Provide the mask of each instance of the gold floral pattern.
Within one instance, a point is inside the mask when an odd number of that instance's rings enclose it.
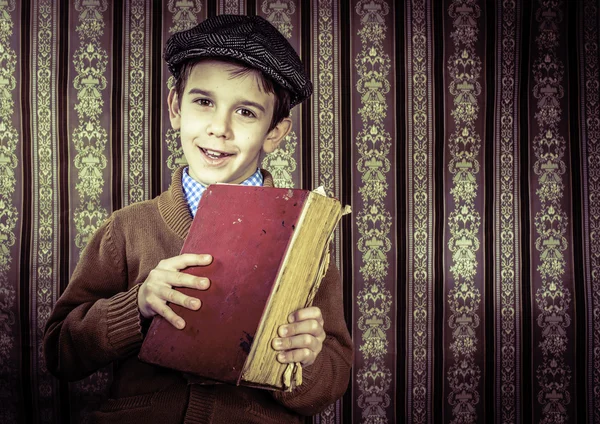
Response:
[[[291,131],[285,138],[282,145],[269,154],[265,156],[261,166],[272,174],[274,183],[276,187],[287,188],[293,188],[296,186],[293,180],[293,173],[296,169],[297,165],[296,164],[295,154],[298,143],[297,141],[297,137],[294,131]]]
[[[451,255],[451,259],[448,270],[453,284],[448,284],[447,305],[449,315],[446,322],[451,332],[451,343],[448,351],[454,362],[449,361],[446,369],[449,388],[447,399],[451,409],[452,423],[474,423],[478,421],[476,405],[480,402],[480,388],[481,370],[476,362],[478,343],[477,331],[480,325],[481,292],[475,281],[483,278],[476,273],[480,259],[481,219],[476,203],[480,188],[481,135],[477,131],[475,122],[481,113],[477,98],[481,95],[481,60],[476,50],[479,33],[480,7],[476,0],[454,0],[449,4],[448,15],[453,26],[450,36],[453,46],[447,64],[448,74],[450,81],[448,88],[454,107],[450,113],[455,130],[449,135],[447,168],[452,180],[450,191],[453,200],[446,207],[449,213],[446,220],[449,236],[447,247]]]
[[[173,26],[170,26],[168,32],[170,35],[180,31],[186,30],[198,24],[201,11],[205,10],[204,3],[205,0],[197,0],[193,1],[187,0],[169,0],[168,6],[168,10],[172,15]],[[167,169],[172,172],[181,166],[187,164],[180,142],[180,131],[169,127],[164,134],[163,138],[168,152],[166,161]],[[169,94],[168,93],[175,83],[173,76],[169,75],[167,81],[165,94]],[[165,180],[167,187],[171,180],[171,174]],[[165,106],[165,113],[168,117],[168,111]]]
[[[76,169],[77,180],[75,188],[79,198],[79,202],[73,213],[73,219],[75,226],[75,245],[80,254],[90,238],[108,215],[108,211],[102,202],[101,197],[105,187],[104,171],[108,162],[106,154],[109,134],[100,119],[108,111],[103,96],[107,87],[107,77],[108,55],[102,44],[101,38],[105,29],[104,14],[108,8],[107,0],[76,0],[74,6],[78,22],[75,31],[79,37],[79,43],[73,55],[74,75],[73,86],[77,92],[77,102],[74,106],[77,116],[77,124],[71,135],[75,156],[73,162]],[[81,420],[88,414],[92,404],[83,400],[82,396],[97,397],[106,392],[110,378],[107,372],[99,371],[84,379],[73,384],[72,414],[74,420]]]
[[[585,154],[582,161],[584,232],[584,267],[586,287],[586,300],[589,319],[587,341],[587,369],[588,419],[593,423],[600,423],[600,318],[600,258],[600,239],[598,231],[600,227],[600,204],[598,196],[600,191],[600,62],[598,21],[600,8],[595,0],[586,0],[578,17],[579,25],[583,30],[579,40],[583,43],[579,53],[582,57],[582,66],[580,70],[581,122],[580,120],[582,150]]]
[[[297,151],[298,139],[295,128],[300,124],[297,113],[301,112],[299,107],[289,113],[293,123],[291,131],[284,139],[280,147],[279,147],[264,157],[261,166],[272,174],[275,186],[285,188],[293,188],[299,186],[299,182],[294,182],[294,172],[297,168],[298,155]],[[289,40],[292,38],[293,24],[292,18],[296,10],[294,1],[290,0],[263,0],[261,8],[262,12],[267,15],[264,17],[270,22],[292,43],[295,40]]]
[[[312,10],[312,39],[315,40],[312,55],[312,76],[314,91],[312,98],[312,129],[313,185],[323,187],[329,195],[341,199],[340,184],[340,150],[339,117],[340,113],[339,102],[339,61],[337,53],[339,40],[339,21],[337,0],[318,0]],[[319,414],[317,423],[324,424],[340,423],[339,406],[342,401],[337,401]],[[341,271],[341,233],[338,227],[335,232],[333,245],[331,253],[338,267]]]
[[[125,3],[126,13],[125,31],[129,36],[125,39],[124,90],[123,148],[127,158],[123,161],[124,169],[124,206],[144,200],[149,199],[149,167],[147,153],[149,149],[148,113],[149,109],[148,99],[149,95],[149,60],[151,54],[148,41],[151,18],[151,3],[147,0],[130,0]]]
[[[313,77],[314,93],[312,97],[312,137],[313,175],[314,186],[322,186],[330,197],[341,198],[340,183],[340,124],[339,119],[340,113],[339,100],[340,96],[338,83],[339,70],[338,45],[339,20],[337,2],[332,0],[319,0],[317,6],[313,10],[313,39],[317,40],[313,53]],[[339,269],[341,269],[341,236],[339,227],[335,233],[332,254]]]
[[[12,14],[15,10],[15,0],[0,2],[0,376],[0,401],[4,405],[0,414],[0,422],[16,421],[17,417],[16,405],[17,401],[16,382],[18,381],[16,364],[11,359],[16,348],[14,330],[16,322],[15,318],[17,287],[8,275],[12,265],[11,247],[16,243],[15,229],[19,216],[13,198],[16,184],[15,169],[18,165],[17,150],[19,135],[13,124],[15,109],[13,93],[16,87],[16,75],[17,55],[11,44],[14,33],[14,20],[19,18]]]
[[[233,14],[240,15],[246,13],[246,0],[219,0],[219,5],[218,14]]]
[[[332,0],[319,0],[318,4],[314,11],[313,39],[318,41],[313,57],[314,92],[312,100],[313,104],[313,109],[312,113],[314,170],[316,185],[323,186],[329,196],[340,197],[339,183],[336,179],[339,175],[339,90],[336,77],[339,73],[339,65],[337,55],[337,33],[338,27],[337,4]]]
[[[292,37],[293,23],[290,17],[294,15],[296,8],[294,0],[264,0],[261,7],[262,11],[266,16],[266,19],[270,22],[288,39]]]
[[[357,155],[356,169],[360,175],[362,184],[357,188],[363,207],[357,211],[355,219],[358,235],[357,247],[361,264],[359,271],[363,284],[356,296],[356,301],[359,312],[357,323],[362,341],[358,349],[362,362],[356,372],[356,382],[359,392],[357,403],[362,412],[363,423],[389,423],[388,413],[392,374],[384,361],[389,349],[388,331],[391,326],[390,314],[392,305],[392,294],[385,284],[389,278],[390,262],[387,255],[392,249],[391,232],[392,216],[385,204],[389,189],[388,176],[391,170],[391,136],[384,124],[388,107],[387,96],[391,89],[390,77],[391,61],[385,50],[388,40],[386,17],[390,12],[389,4],[383,0],[360,1],[355,3],[354,11],[360,18],[360,26],[357,33],[361,52],[353,59],[357,77],[355,88],[360,99],[360,106],[357,113],[363,127],[355,136]]]
[[[169,0],[167,7],[172,16],[173,26],[169,28],[169,33],[171,34],[189,29],[198,23],[197,15],[203,10],[203,5],[202,0]]]
[[[532,181],[537,175],[537,190],[531,196],[536,196],[540,206],[532,208],[533,222],[532,228],[533,254],[538,265],[533,273],[533,284],[537,309],[532,312],[537,315],[537,328],[534,327],[535,339],[540,341],[536,353],[541,354],[536,367],[538,408],[534,409],[534,418],[543,424],[568,422],[572,390],[571,385],[572,371],[565,358],[568,343],[567,330],[572,320],[568,311],[572,301],[572,293],[565,281],[572,281],[572,277],[565,274],[566,260],[565,255],[569,246],[568,217],[563,205],[565,189],[563,177],[567,171],[568,155],[567,144],[559,129],[562,113],[561,100],[564,96],[564,65],[558,54],[559,41],[562,31],[559,27],[564,18],[562,8],[563,2],[559,0],[542,0],[537,2],[534,17],[539,26],[534,30],[537,55],[532,65],[533,84],[532,95],[537,101],[534,117],[539,129],[532,141]]]
[[[432,79],[433,73],[432,66],[433,44],[431,2],[427,0],[414,0],[406,2],[407,26],[406,48],[407,54],[407,152],[409,159],[407,169],[408,228],[407,233],[409,258],[407,266],[408,308],[411,313],[407,314],[407,423],[429,423],[432,419],[432,371],[433,365],[432,350],[433,328],[433,178],[433,123],[431,117],[433,113]]]
[[[37,33],[32,34],[33,43],[32,68],[34,75],[33,86],[37,94],[32,102],[33,143],[34,155],[37,159],[33,161],[33,190],[35,194],[33,205],[33,244],[37,255],[32,258],[31,274],[37,277],[36,282],[31,291],[35,307],[31,308],[33,321],[37,323],[37,331],[35,355],[36,363],[42,362],[41,347],[41,336],[53,306],[57,299],[59,286],[57,264],[59,245],[57,230],[59,212],[57,207],[58,195],[54,187],[57,176],[58,160],[57,117],[56,80],[57,68],[54,59],[57,53],[57,34],[52,31],[58,16],[57,6],[50,0],[43,0],[35,3],[33,16],[36,21]],[[56,381],[43,366],[36,369],[36,377],[40,402],[39,417],[51,417],[54,412],[51,407],[53,398],[57,392],[58,386]]]
[[[101,94],[108,84],[105,76],[108,60],[107,52],[102,46],[99,39],[104,30],[103,12],[107,10],[106,0],[90,1],[76,0],[75,9],[79,14],[79,25],[75,28],[80,38],[80,45],[74,53],[73,62],[75,69],[74,87],[77,91],[78,103],[74,106],[79,122],[72,135],[73,144],[75,153],[74,164],[79,173],[76,187],[80,202],[74,213],[76,247],[82,250],[91,236],[108,214],[106,208],[101,204],[100,197],[104,187],[103,171],[108,163],[105,153],[108,138],[107,131],[99,120],[104,110],[104,100]]]
[[[498,77],[496,81],[496,111],[494,143],[495,174],[494,178],[496,189],[494,204],[494,216],[495,234],[494,247],[495,269],[494,282],[496,303],[501,312],[496,315],[496,327],[497,338],[495,359],[496,375],[496,391],[503,394],[496,398],[496,418],[498,422],[507,423],[520,422],[521,399],[520,386],[521,362],[521,304],[520,295],[522,287],[521,278],[521,260],[522,256],[519,239],[520,229],[520,188],[518,182],[520,180],[519,163],[518,114],[517,107],[519,64],[519,43],[522,21],[517,9],[517,4],[511,0],[505,0],[497,4],[497,15],[502,36],[497,42],[496,68]]]

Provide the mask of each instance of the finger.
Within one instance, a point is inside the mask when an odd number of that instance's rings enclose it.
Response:
[[[164,287],[160,289],[159,297],[165,301],[185,307],[192,310],[196,310],[200,308],[201,304],[200,300],[196,298],[188,296],[178,291],[168,287]]]
[[[157,268],[174,271],[178,271],[186,268],[192,266],[205,266],[210,264],[213,259],[211,255],[207,254],[193,254],[187,253],[163,260],[158,264]]]
[[[313,306],[312,307],[304,308],[298,310],[294,312],[288,316],[288,322],[291,323],[312,319],[315,319],[322,324],[323,326],[324,322],[320,308]]]
[[[210,284],[210,280],[205,277],[199,277],[189,274],[181,272],[170,272],[167,276],[167,281],[171,286],[176,287],[184,287],[197,289],[201,290],[205,290],[209,288]]]
[[[284,352],[279,353],[277,356],[277,360],[281,363],[289,363],[298,362],[304,365],[311,365],[314,361],[317,355],[309,349],[304,348],[302,349],[296,349]]]
[[[185,326],[185,321],[179,316],[169,307],[165,304],[156,312],[163,317],[177,329],[183,329]]]
[[[278,328],[278,335],[281,337],[289,337],[302,334],[309,334],[315,337],[319,337],[325,334],[322,323],[314,319],[307,320],[296,322],[292,324],[282,325]]]
[[[272,342],[272,347],[276,350],[283,350],[287,351],[289,350],[307,348],[313,351],[317,352],[321,350],[322,343],[315,337],[311,335],[307,334],[303,334],[291,337],[278,338],[274,338]]]

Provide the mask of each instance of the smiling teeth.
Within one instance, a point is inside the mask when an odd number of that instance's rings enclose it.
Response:
[[[205,153],[209,156],[214,157],[219,157],[224,156],[224,154],[220,152],[212,151],[213,150],[204,149]]]

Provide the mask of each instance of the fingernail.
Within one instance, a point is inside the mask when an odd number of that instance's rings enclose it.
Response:
[[[290,315],[288,318],[289,323],[293,323],[295,320],[295,319],[294,315]]]
[[[205,278],[201,278],[199,282],[198,287],[200,289],[205,289],[209,287],[210,283],[210,281],[209,280]]]
[[[185,324],[183,320],[177,320],[176,324],[178,329],[183,329]]]
[[[274,339],[274,342],[273,343],[275,348],[279,348],[281,347],[282,343],[281,339]]]
[[[197,300],[191,300],[190,303],[191,307],[196,308],[199,306],[199,301]]]
[[[279,356],[277,357],[280,362],[283,362],[285,359],[285,354],[281,353],[277,355]]]
[[[286,327],[280,327],[280,328],[279,332],[282,337],[287,335],[288,332],[288,328]]]
[[[207,254],[203,255],[202,256],[202,260],[207,261],[211,261],[212,259],[211,255],[205,255]]]

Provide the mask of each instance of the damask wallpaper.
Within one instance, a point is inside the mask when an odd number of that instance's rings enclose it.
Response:
[[[165,97],[173,83],[161,55],[167,37],[218,13],[259,14],[270,20],[299,52],[314,83],[314,97],[291,112],[295,128],[281,147],[261,160],[280,186],[310,188],[320,185],[354,209],[335,234],[334,258],[343,275],[344,308],[356,351],[351,381],[344,398],[310,420],[315,423],[600,423],[600,4],[595,0],[51,0],[0,0],[0,423],[85,423],[90,412],[106,396],[112,369],[102,369],[78,383],[64,383],[49,375],[41,352],[43,328],[91,234],[113,210],[156,196],[168,187],[172,171],[184,162],[177,132],[170,129]]]

